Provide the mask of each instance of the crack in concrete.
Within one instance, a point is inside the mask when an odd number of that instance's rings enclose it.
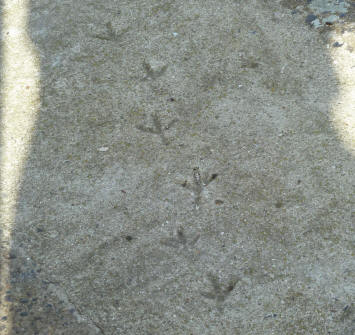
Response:
[[[66,290],[66,289],[61,286],[60,286],[59,282],[51,281],[46,280],[45,282],[48,284],[52,285],[52,288],[50,288],[55,295],[62,300],[68,305],[70,305],[74,307],[75,312],[74,314],[79,322],[81,322],[81,320],[86,320],[90,326],[96,329],[99,333],[103,335],[107,335],[106,331],[104,329],[97,321],[93,320],[90,316],[83,313],[76,303],[73,302],[70,298],[70,296]]]

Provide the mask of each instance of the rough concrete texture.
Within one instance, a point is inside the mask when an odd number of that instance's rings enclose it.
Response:
[[[195,334],[293,334],[324,334],[353,335],[355,331],[355,163],[354,118],[355,50],[354,1],[333,1],[332,10],[320,10],[321,3],[328,7],[329,1],[150,0],[62,1],[36,0],[29,3],[28,31],[40,59],[40,107],[32,132],[30,151],[23,167],[16,203],[16,214],[11,225],[11,241],[3,241],[3,249],[8,242],[11,248],[8,254],[9,275],[1,289],[9,313],[0,316],[0,334]],[[321,15],[337,15],[333,23],[323,24]],[[318,18],[320,24],[318,29],[311,23]]]

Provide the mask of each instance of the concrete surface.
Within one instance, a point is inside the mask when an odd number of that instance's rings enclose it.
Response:
[[[2,113],[9,109],[8,118],[2,116],[2,160],[7,162],[1,173],[2,193],[2,313],[0,317],[0,334],[234,334],[326,334],[355,335],[355,163],[354,118],[355,48],[355,1],[173,0],[75,1],[17,0],[3,5],[2,45]],[[7,100],[6,73],[16,62],[13,72],[19,77],[7,83],[16,87],[17,93]],[[15,16],[27,9],[26,29],[18,21],[9,19],[11,13]],[[34,77],[37,64],[40,72],[37,82],[28,74],[24,81],[20,80],[29,66]],[[32,51],[21,64],[20,44]],[[28,153],[22,153],[23,163],[15,157],[25,145],[27,139]],[[9,182],[14,168],[20,171],[18,179]],[[27,99],[30,107],[17,114],[24,104],[21,99]],[[27,32],[29,40],[19,40]]]

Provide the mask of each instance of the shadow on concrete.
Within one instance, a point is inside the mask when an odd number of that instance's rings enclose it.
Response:
[[[305,22],[307,13],[269,2],[255,1],[244,5],[236,1],[186,3],[181,1],[71,2],[31,1],[29,30],[41,59],[41,105],[21,183],[12,234],[10,261],[11,273],[6,299],[11,304],[12,334],[269,334],[273,332],[287,334],[349,334],[355,329],[354,284],[354,157],[341,140],[332,122],[331,111],[340,93],[339,83],[327,46],[327,31],[349,26],[353,21],[350,10],[348,21],[316,30]],[[5,324],[10,315],[0,315],[0,324]]]

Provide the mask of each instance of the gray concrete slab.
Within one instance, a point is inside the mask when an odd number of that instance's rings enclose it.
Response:
[[[355,179],[354,86],[355,70],[355,1],[214,1],[210,0],[72,1],[23,0],[3,6],[2,87],[2,204],[2,264],[0,334],[293,334],[327,334],[350,335],[355,333]],[[16,113],[24,104],[6,107],[17,99],[27,99],[37,114]],[[23,32],[20,21],[10,20],[26,7],[28,17]],[[23,73],[29,64],[39,65],[38,81],[28,85],[36,71]],[[25,52],[19,48],[32,43],[35,51],[19,63]],[[28,152],[22,161],[15,159],[24,147],[24,138],[28,138]],[[16,94],[6,100],[12,84],[19,88]],[[12,63],[18,77],[5,76]],[[9,177],[17,166],[19,172],[17,180]],[[36,102],[25,91],[39,94]],[[15,40],[27,32],[30,40]]]

